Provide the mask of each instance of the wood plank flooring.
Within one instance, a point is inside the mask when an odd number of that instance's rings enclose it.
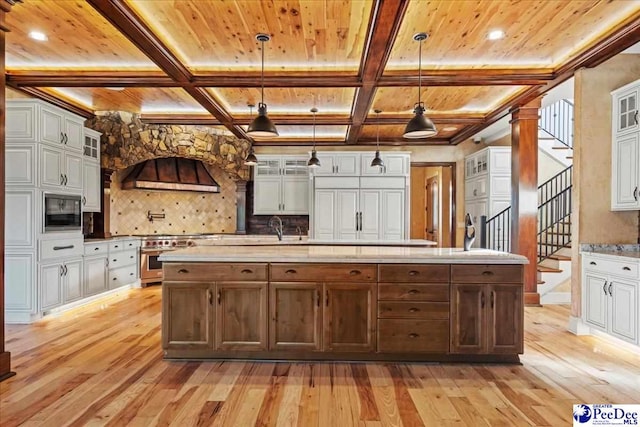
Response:
[[[572,404],[577,403],[638,403],[640,399],[640,354],[595,337],[577,337],[566,331],[568,307],[526,308],[525,350],[521,366],[450,364],[331,363],[175,362],[163,361],[160,346],[160,286],[128,291],[124,297],[31,325],[7,325],[7,349],[12,352],[16,376],[0,384],[0,426],[51,426],[279,426],[493,426],[522,425],[557,426],[571,425]]]

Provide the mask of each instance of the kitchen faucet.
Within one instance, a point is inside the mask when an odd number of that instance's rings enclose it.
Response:
[[[272,216],[269,221],[268,226],[273,229],[276,233],[278,237],[278,240],[282,241],[283,231],[283,224],[281,218],[277,216]]]

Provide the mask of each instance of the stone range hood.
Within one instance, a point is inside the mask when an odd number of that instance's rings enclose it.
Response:
[[[209,173],[202,162],[198,160],[176,157],[170,157],[168,158],[160,158],[147,160],[134,166],[132,170],[122,182],[122,189],[138,189],[184,191],[216,193],[220,193],[220,188],[218,184]]]

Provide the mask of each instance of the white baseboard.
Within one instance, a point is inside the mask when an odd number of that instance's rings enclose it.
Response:
[[[540,303],[544,305],[551,304],[549,305],[566,304],[571,304],[571,292],[548,292],[548,293],[541,295],[541,299]]]
[[[591,328],[585,323],[584,323],[582,319],[578,317],[570,316],[569,320],[568,329],[571,332],[576,335],[591,335]]]

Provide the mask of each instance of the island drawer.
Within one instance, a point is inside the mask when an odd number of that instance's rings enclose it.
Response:
[[[268,265],[265,263],[167,263],[163,264],[164,274],[164,280],[175,281],[267,281],[268,273]]]
[[[523,283],[523,267],[520,265],[452,265],[451,270],[451,281],[454,283]]]
[[[423,352],[446,353],[449,351],[449,320],[425,320],[403,319],[380,319],[378,322],[378,352]]]
[[[449,265],[440,265],[436,264],[432,265],[399,264],[384,264],[379,266],[379,280],[383,282],[448,282],[450,275],[450,269]]]
[[[411,284],[407,283],[379,283],[378,288],[378,300],[398,300],[419,301],[448,302],[450,297],[450,288],[449,284],[443,283],[424,283],[420,284],[416,283]]]
[[[443,320],[449,319],[449,312],[450,310],[448,302],[419,302],[397,301],[378,301],[378,318],[403,318],[408,319]]]
[[[316,282],[375,282],[377,278],[376,265],[368,264],[271,264],[270,277],[271,281],[295,281]]]

